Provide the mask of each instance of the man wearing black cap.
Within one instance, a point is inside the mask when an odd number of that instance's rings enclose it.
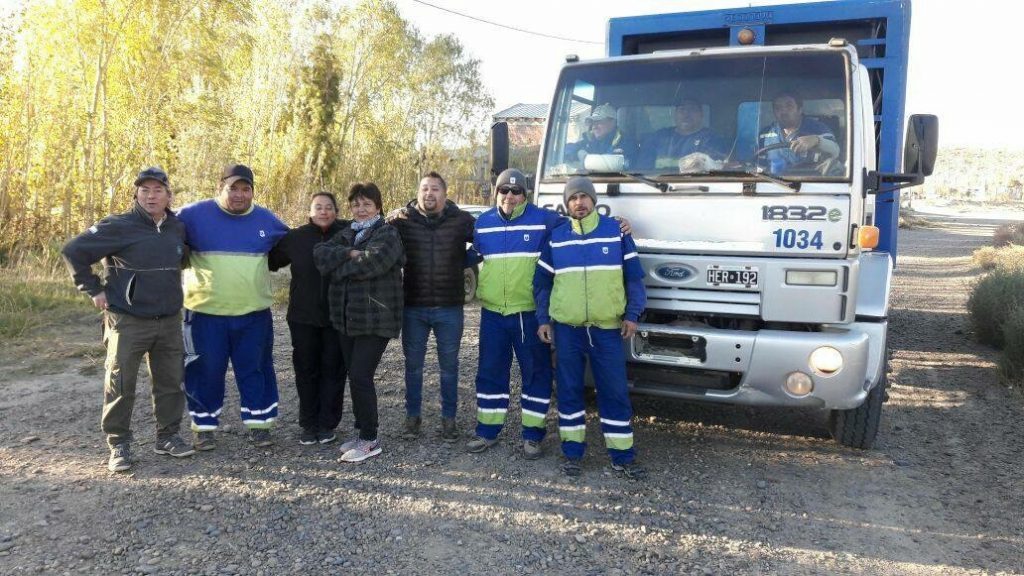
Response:
[[[224,401],[225,373],[230,359],[239,391],[241,419],[249,430],[250,440],[257,446],[271,445],[270,429],[277,416],[278,392],[272,357],[273,333],[270,307],[273,303],[267,254],[289,229],[270,210],[253,204],[254,175],[247,166],[237,164],[226,167],[222,175],[218,197],[183,207],[178,216],[185,225],[187,242],[191,250],[190,267],[185,274],[185,330],[186,352],[185,384],[196,449],[209,451],[215,447],[213,432],[217,428]]]
[[[142,358],[146,355],[151,376],[154,413],[157,424],[157,439],[153,449],[157,454],[185,457],[195,452],[178,435],[185,400],[182,390],[181,267],[185,252],[184,227],[168,208],[172,198],[167,175],[161,168],[151,167],[140,172],[135,182],[135,200],[131,211],[105,218],[66,244],[62,253],[78,289],[89,295],[95,306],[104,311],[104,342],[107,348],[101,426],[110,447],[109,471],[123,471],[131,468],[130,427],[138,372]],[[101,280],[90,267],[100,260],[103,264],[105,277]]]

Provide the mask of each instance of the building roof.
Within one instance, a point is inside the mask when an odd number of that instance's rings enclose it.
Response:
[[[548,109],[548,105],[544,104],[530,104],[518,103],[504,110],[495,113],[492,118],[499,120],[511,118],[523,118],[546,119]]]

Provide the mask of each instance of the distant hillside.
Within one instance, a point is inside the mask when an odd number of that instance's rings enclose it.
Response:
[[[915,196],[965,199],[991,201],[1010,200],[1021,200],[1024,195],[1024,149],[1012,150],[973,148],[948,148],[939,150],[934,173],[922,187],[914,190]]]

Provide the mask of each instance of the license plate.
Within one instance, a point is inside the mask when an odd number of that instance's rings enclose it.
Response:
[[[750,268],[733,268],[709,267],[707,270],[707,283],[714,286],[740,286],[748,288],[756,288],[758,285],[758,270]]]

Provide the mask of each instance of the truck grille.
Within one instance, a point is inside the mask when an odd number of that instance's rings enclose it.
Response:
[[[648,309],[697,313],[719,314],[758,317],[760,313],[760,294],[755,292],[748,292],[654,286],[646,286]]]

